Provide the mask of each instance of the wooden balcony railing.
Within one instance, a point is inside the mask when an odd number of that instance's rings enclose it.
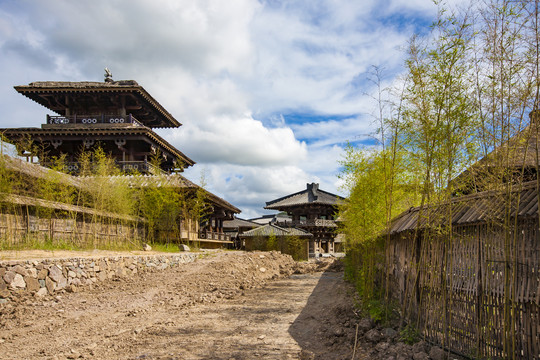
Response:
[[[199,238],[202,239],[210,240],[225,241],[232,241],[231,236],[227,234],[214,232],[204,231],[199,231]]]
[[[314,219],[310,220],[292,220],[281,222],[277,222],[276,224],[277,226],[286,227],[337,227],[335,220],[319,219]]]
[[[122,171],[127,172],[134,172],[154,174],[155,175],[162,174],[164,171],[156,167],[150,163],[145,161],[116,161],[116,164],[120,167]]]
[[[144,161],[115,161],[116,165],[123,171],[129,173],[138,173],[153,174],[155,175],[164,173],[162,172],[164,171],[156,167],[148,162]],[[81,169],[80,163],[76,162],[68,162],[64,164],[64,171],[68,173],[78,174]],[[43,166],[52,166],[52,163],[44,163]]]
[[[125,116],[115,115],[110,115],[102,114],[100,115],[84,115],[62,116],[55,116],[47,115],[47,124],[61,125],[70,124],[89,124],[87,125],[96,124],[131,124],[135,126],[145,126],[134,117],[130,114]]]

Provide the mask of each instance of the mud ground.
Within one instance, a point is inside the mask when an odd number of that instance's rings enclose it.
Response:
[[[339,263],[296,263],[288,256],[274,253],[214,252],[193,263],[158,272],[148,272],[132,278],[116,279],[76,293],[66,293],[41,299],[28,295],[10,299],[7,303],[0,304],[0,359],[260,359],[351,359],[355,340],[355,327],[358,318],[353,307],[352,290],[349,284],[345,283]]]

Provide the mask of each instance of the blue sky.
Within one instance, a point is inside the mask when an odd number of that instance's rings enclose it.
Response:
[[[340,159],[347,141],[370,144],[375,105],[370,96],[374,91],[373,83],[367,80],[372,65],[384,69],[384,84],[389,86],[403,71],[404,49],[413,33],[426,34],[437,10],[431,0],[320,0],[276,1],[238,0],[164,0],[20,1],[0,0],[0,127],[39,127],[48,111],[15,92],[13,86],[43,80],[74,81],[103,81],[104,66],[112,70],[114,79],[135,79],[184,125],[178,129],[159,130],[160,135],[198,163],[184,172],[185,176],[197,183],[203,173],[210,190],[243,210],[242,217],[248,218],[263,214],[265,202],[304,189],[307,183],[318,182],[323,190],[342,194],[338,177]]]

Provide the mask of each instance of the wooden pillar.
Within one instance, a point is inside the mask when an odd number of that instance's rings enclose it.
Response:
[[[125,97],[125,96],[126,95],[121,95],[121,103],[120,114],[125,120],[126,116]]]

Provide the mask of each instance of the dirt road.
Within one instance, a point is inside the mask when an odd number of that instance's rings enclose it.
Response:
[[[219,252],[192,263],[163,271],[143,274],[137,277],[107,282],[95,288],[76,293],[67,293],[41,300],[29,296],[0,305],[0,359],[295,359],[350,359],[354,342],[354,314],[349,285],[343,282],[342,272],[326,271],[319,265],[297,265],[289,257],[275,253],[249,253]]]

